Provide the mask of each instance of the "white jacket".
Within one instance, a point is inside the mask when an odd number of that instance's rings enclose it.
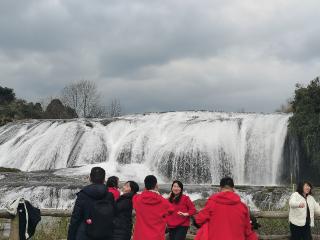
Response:
[[[297,192],[296,192],[291,195],[289,202],[289,208],[290,206],[289,213],[289,221],[293,224],[297,226],[303,226],[306,224],[307,210],[306,201],[304,197],[302,196]],[[313,227],[314,225],[314,217],[315,213],[320,216],[320,207],[319,205],[311,195],[307,195],[307,201],[310,212],[310,226]],[[304,208],[299,208],[299,205],[302,203],[306,204]]]

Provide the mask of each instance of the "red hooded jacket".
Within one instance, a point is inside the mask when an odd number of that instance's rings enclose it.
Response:
[[[165,238],[166,218],[169,213],[173,211],[173,208],[169,201],[161,196],[160,194],[153,191],[149,191],[145,190],[140,194],[135,195],[133,199],[133,207],[136,212],[136,222],[134,227],[134,231],[133,240],[164,240]]]
[[[208,231],[209,231],[208,228],[208,222],[207,222],[203,224],[199,230],[198,228],[198,231],[194,239],[195,240],[208,240],[209,237],[208,234],[209,236]]]
[[[174,202],[173,201],[172,205],[174,208],[174,212],[171,213],[167,218],[167,223],[169,228],[175,228],[179,226],[185,226],[189,227],[190,225],[190,216],[193,216],[196,212],[195,206],[188,196],[184,195],[182,195],[180,200],[178,203]],[[185,217],[178,214],[178,212],[189,213],[189,217]]]
[[[108,187],[108,191],[112,193],[114,197],[114,200],[117,201],[118,200],[120,196],[120,192],[117,188],[113,187]]]
[[[239,195],[230,191],[222,192],[212,195],[208,200],[204,209],[202,209],[196,217],[196,222],[201,225],[208,222],[208,229],[205,233],[203,232],[201,233],[205,235],[208,234],[208,236],[204,236],[204,239],[213,240],[257,240],[258,238],[254,231],[252,231],[249,212],[247,206],[241,202]]]

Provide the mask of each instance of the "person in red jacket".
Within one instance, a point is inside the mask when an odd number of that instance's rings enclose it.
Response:
[[[149,175],[144,179],[145,186],[145,190],[140,194],[135,195],[133,199],[133,207],[136,212],[136,220],[134,230],[133,240],[165,240],[166,219],[168,214],[173,211],[173,208],[169,201],[161,196],[158,191],[157,179],[154,175]]]
[[[176,180],[172,182],[171,192],[169,198],[169,200],[172,204],[174,208],[174,212],[170,214],[167,218],[167,223],[169,231],[169,240],[185,240],[186,238],[187,232],[190,225],[190,217],[194,215],[196,212],[195,206],[188,196],[183,194],[183,185],[180,181]]]
[[[115,202],[116,201],[118,200],[120,196],[119,185],[119,178],[115,176],[112,176],[108,178],[106,183],[108,190],[108,192],[111,192],[113,194],[114,198]]]
[[[211,196],[208,200],[204,209],[201,210],[195,219],[197,224],[202,225],[208,222],[208,229],[204,234],[209,236],[204,236],[204,239],[213,240],[257,240],[258,238],[256,234],[252,229],[250,222],[250,215],[247,206],[241,202],[239,195],[234,192],[234,184],[233,179],[229,177],[226,177],[220,180],[220,192]]]

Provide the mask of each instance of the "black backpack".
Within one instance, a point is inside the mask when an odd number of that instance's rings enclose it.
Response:
[[[108,193],[106,192],[105,198],[98,200],[93,200],[89,210],[89,217],[85,220],[86,224],[86,230],[87,236],[91,239],[97,240],[104,239],[108,239],[112,237],[113,233],[113,223],[115,215],[115,208],[113,196],[108,198]]]

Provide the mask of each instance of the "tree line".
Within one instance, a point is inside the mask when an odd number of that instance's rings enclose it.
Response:
[[[17,98],[14,89],[0,86],[0,126],[15,120],[30,119],[61,119],[86,118],[119,117],[122,113],[122,108],[119,99],[114,99],[106,106],[101,103],[101,96],[95,83],[87,80],[82,80],[65,86],[62,90],[60,96],[56,97],[50,97],[50,102],[43,101],[39,103],[28,102],[25,100]]]
[[[312,179],[315,183],[320,184],[320,108],[320,80],[318,76],[306,86],[297,83],[294,96],[290,103],[293,115],[289,120],[288,131],[288,136],[296,140],[298,148],[300,161],[299,166],[301,174],[300,178],[308,179]]]

